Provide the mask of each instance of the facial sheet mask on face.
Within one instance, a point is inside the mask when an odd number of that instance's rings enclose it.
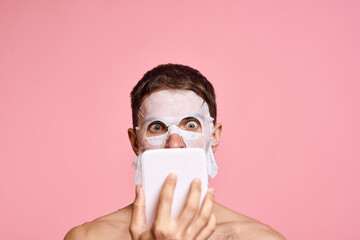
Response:
[[[210,115],[207,103],[199,96],[195,92],[188,90],[163,90],[153,93],[145,99],[140,107],[138,115],[138,125],[136,128],[136,132],[138,139],[139,149],[139,153],[132,165],[136,170],[135,179],[135,184],[141,185],[141,159],[142,153],[146,150],[153,149],[164,148],[170,135],[177,134],[182,138],[187,148],[203,148],[206,154],[208,174],[213,178],[216,176],[218,167],[213,154],[212,147],[215,143],[213,138],[214,128],[213,119]]]

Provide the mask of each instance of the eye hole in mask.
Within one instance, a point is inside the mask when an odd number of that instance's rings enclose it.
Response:
[[[182,119],[178,125],[177,126],[182,129],[188,131],[196,132],[198,133],[202,133],[202,129],[200,121],[194,117],[189,117]],[[150,137],[157,136],[164,134],[168,131],[168,126],[164,123],[160,121],[153,121],[148,127],[146,133],[146,137]]]
[[[148,126],[146,134],[146,137],[149,137],[161,135],[167,132],[168,130],[168,128],[163,122],[159,121],[155,121]]]
[[[191,117],[183,119],[178,126],[183,129],[188,131],[192,131],[201,133],[201,125],[199,121],[195,118]]]

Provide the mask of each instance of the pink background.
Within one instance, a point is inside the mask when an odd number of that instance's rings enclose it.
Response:
[[[131,124],[129,92],[146,71],[161,63],[183,63],[197,68],[214,84],[217,94],[220,121],[224,127],[221,145],[216,155],[220,170],[212,184],[216,189],[219,202],[237,211],[260,220],[272,226],[290,239],[360,239],[360,126],[360,43],[360,7],[358,1],[212,1],[28,1],[0,0],[0,202],[0,239],[61,239],[70,228],[118,209],[132,202],[134,197],[133,171],[130,166],[134,156],[128,142],[126,131]]]

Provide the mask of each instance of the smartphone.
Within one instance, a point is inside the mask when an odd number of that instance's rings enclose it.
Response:
[[[200,207],[207,191],[208,185],[208,179],[206,165],[206,159],[204,150],[199,148],[172,148],[170,149],[158,149],[145,151],[142,156],[142,182],[145,195],[145,203],[146,225],[151,226],[155,218],[158,204],[159,196],[164,182],[167,176],[171,173],[176,173],[178,177],[176,187],[174,193],[171,213],[173,218],[177,218],[181,212],[184,206],[190,189],[191,183],[195,177],[200,178],[201,182],[201,195],[199,207]]]

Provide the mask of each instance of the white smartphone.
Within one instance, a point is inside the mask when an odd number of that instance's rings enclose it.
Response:
[[[176,173],[178,177],[174,194],[171,213],[173,218],[177,218],[181,212],[185,204],[189,191],[191,183],[195,177],[200,178],[201,182],[201,197],[199,207],[200,207],[207,191],[208,185],[208,179],[206,165],[206,159],[204,150],[197,148],[173,148],[171,149],[158,149],[145,151],[142,156],[142,182],[145,195],[145,201],[146,225],[151,226],[155,218],[160,193],[164,182],[167,176],[171,173]]]

